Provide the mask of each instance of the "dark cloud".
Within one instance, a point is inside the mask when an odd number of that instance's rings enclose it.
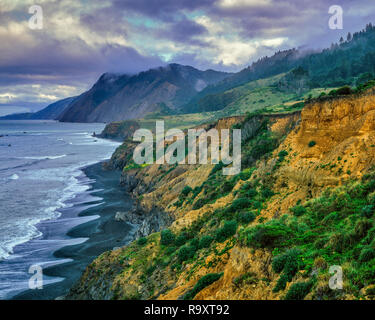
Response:
[[[238,0],[237,5],[233,5],[227,0],[225,5],[219,0],[114,0],[107,2],[95,0],[89,2],[81,1],[82,9],[77,5],[77,1],[68,0],[52,1],[42,3],[45,14],[45,29],[38,31],[23,29],[26,21],[29,17],[26,4],[15,3],[13,10],[0,10],[0,91],[8,86],[39,83],[72,85],[80,88],[90,86],[102,72],[134,73],[164,64],[162,57],[170,57],[173,62],[192,65],[201,69],[213,68],[228,71],[237,71],[261,56],[270,55],[276,50],[294,47],[319,48],[326,47],[347,33],[360,30],[369,21],[375,22],[375,7],[370,0],[337,0],[333,3],[329,3],[325,0],[266,0],[252,1]],[[344,30],[329,30],[328,25],[328,7],[333,4],[341,5],[344,10]],[[197,23],[200,17],[208,18],[209,22],[221,26],[223,30],[215,30],[216,26]],[[224,50],[228,63],[216,58]],[[228,59],[231,53],[241,55],[241,59]],[[283,39],[279,45],[274,45],[277,39]]]
[[[174,21],[176,17],[184,10],[191,11],[201,9],[206,9],[211,7],[215,2],[215,0],[135,0],[113,0],[113,7],[116,11],[118,10],[122,10],[125,12],[134,12],[140,14],[145,15],[152,18],[156,18],[167,21]]]
[[[53,39],[47,38],[41,40],[42,45],[32,45],[27,47],[21,42],[16,41],[12,42],[12,51],[14,51],[14,55],[9,57],[6,61],[0,63],[0,85],[8,85],[12,83],[54,82],[59,83],[69,82],[70,79],[77,81],[81,81],[94,80],[99,74],[110,71],[113,72],[120,72],[133,74],[143,70],[164,64],[158,57],[147,57],[142,55],[133,48],[119,45],[110,44],[106,44],[98,48],[94,48],[87,45],[81,41],[71,40],[60,41]]]
[[[207,29],[203,26],[199,24],[194,21],[189,20],[185,18],[181,21],[173,22],[168,24],[164,30],[157,30],[156,34],[170,40],[183,43],[188,43],[203,47],[207,45],[206,43],[197,39],[196,37],[207,33]]]

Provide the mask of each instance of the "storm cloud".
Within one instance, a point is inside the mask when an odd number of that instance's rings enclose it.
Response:
[[[44,25],[42,30],[31,30],[28,25],[29,7],[35,3],[31,0],[2,0],[0,6],[0,103],[7,106],[28,103],[47,104],[70,95],[76,95],[90,87],[103,72],[127,73],[131,74],[171,62],[189,64],[202,69],[212,68],[227,71],[238,71],[264,55],[269,55],[278,50],[296,47],[323,48],[350,32],[361,30],[367,22],[374,21],[375,7],[369,0],[338,0],[331,4],[324,0],[180,0],[110,0],[102,1],[44,0],[37,2],[43,9]],[[329,30],[328,25],[328,8],[333,4],[342,6],[344,10],[344,30]]]

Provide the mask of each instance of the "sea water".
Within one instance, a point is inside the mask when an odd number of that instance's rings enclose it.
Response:
[[[42,245],[37,241],[42,238],[43,232],[36,226],[45,220],[55,220],[59,217],[66,206],[72,205],[72,199],[89,188],[89,182],[80,169],[84,167],[109,158],[119,143],[94,137],[93,132],[100,133],[105,124],[85,124],[63,123],[52,121],[0,121],[0,299],[9,298],[11,293],[26,287],[29,276],[24,273],[28,271],[18,262],[23,260],[31,265],[34,258],[39,265],[45,251],[51,252],[63,246],[82,242],[87,239],[68,239],[63,235],[54,235],[53,240]],[[59,220],[58,223],[75,224],[82,223],[95,217],[82,217],[80,221],[69,221]],[[43,261],[44,267],[58,262],[52,261]],[[50,278],[51,282],[60,280]]]

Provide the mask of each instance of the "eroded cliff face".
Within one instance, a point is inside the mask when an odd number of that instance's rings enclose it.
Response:
[[[160,246],[160,233],[156,232],[149,235],[145,244],[134,242],[126,247],[103,254],[88,267],[81,280],[66,298],[94,298],[181,299],[198,285],[198,280],[209,274],[222,274],[219,280],[199,289],[193,298],[198,299],[282,299],[293,285],[302,281],[317,281],[316,288],[302,298],[321,298],[328,294],[328,274],[318,272],[327,265],[323,257],[318,256],[294,273],[280,290],[274,290],[280,281],[280,275],[273,270],[272,263],[280,249],[267,246],[259,247],[246,245],[248,229],[291,213],[290,209],[297,204],[319,196],[327,189],[343,185],[354,179],[359,179],[375,165],[375,93],[371,91],[361,96],[353,96],[315,103],[305,106],[301,114],[267,116],[268,129],[280,144],[271,154],[258,160],[251,170],[246,168],[244,176],[239,179],[228,178],[224,185],[232,182],[233,188],[228,192],[220,188],[219,195],[215,194],[214,201],[203,202],[203,206],[196,206],[197,199],[210,195],[210,186],[206,184],[217,183],[212,177],[213,166],[164,166],[154,165],[125,172],[122,181],[136,197],[140,197],[139,204],[146,216],[157,209],[170,218],[170,230],[177,235],[182,235],[184,231],[195,232],[200,239],[223,227],[223,217],[227,220],[237,218],[237,213],[229,210],[242,193],[245,185],[260,186],[264,191],[271,185],[273,192],[264,196],[262,205],[255,216],[255,220],[240,224],[236,232],[224,241],[214,241],[206,247],[197,246],[193,259],[180,260],[181,253],[173,246]],[[241,126],[248,137],[264,134],[258,131],[265,116],[250,119]],[[246,120],[242,117],[220,120],[217,124],[217,128],[232,126]],[[196,198],[182,197],[182,192],[188,185]],[[344,291],[339,298],[354,298],[350,290]],[[311,263],[318,276],[317,280],[310,275]],[[334,235],[325,242],[332,243],[336,239]],[[190,239],[185,246],[192,246],[194,241]],[[369,195],[367,201],[373,201],[374,196]],[[350,269],[348,263],[344,264],[344,268]]]
[[[315,102],[302,109],[300,124],[290,133],[268,161],[259,162],[257,170],[259,175],[264,176],[272,172],[274,177],[274,190],[278,193],[271,198],[267,206],[262,212],[261,217],[271,219],[291,212],[288,210],[299,202],[303,202],[319,195],[327,188],[333,188],[344,184],[352,179],[360,179],[375,163],[375,99],[374,92],[370,91],[366,95],[360,96],[345,97],[331,101]],[[224,268],[224,274],[222,278],[196,295],[195,299],[279,299],[282,295],[271,292],[277,282],[277,277],[271,267],[271,256],[268,250],[253,250],[238,246],[234,246]],[[250,283],[244,283],[239,288],[233,283],[239,275],[252,274]],[[277,154],[284,150],[289,153],[283,165],[275,168]],[[284,117],[273,123],[272,127],[275,131],[282,128],[291,119]],[[302,273],[296,275],[294,281],[287,284],[286,289],[303,278]],[[324,277],[325,282],[321,287],[327,288],[329,276]],[[340,298],[350,299],[355,297],[347,294]],[[258,279],[268,279],[267,283]],[[311,294],[306,298],[314,298]],[[170,294],[167,298],[174,298]]]
[[[372,90],[365,95],[347,97],[321,102],[315,102],[302,109],[300,126],[291,132],[275,153],[285,150],[289,153],[286,163],[275,174],[276,180],[274,188],[280,192],[280,196],[275,196],[272,204],[268,213],[271,216],[285,212],[299,200],[304,201],[320,194],[324,188],[338,186],[351,179],[359,179],[375,162],[375,97]],[[260,165],[260,170],[264,172],[271,170],[275,161],[273,157],[268,163]]]

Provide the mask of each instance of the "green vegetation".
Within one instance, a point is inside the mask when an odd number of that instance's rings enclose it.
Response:
[[[181,196],[182,195],[186,197],[189,193],[193,191],[193,189],[189,186],[185,186],[181,192]]]
[[[161,238],[160,243],[163,245],[167,246],[173,244],[175,239],[175,236],[171,230],[167,229],[166,229],[161,232]]]
[[[143,237],[142,237],[137,240],[137,244],[141,246],[145,245],[147,242],[147,238]]]
[[[258,279],[257,279],[255,274],[251,272],[248,272],[238,277],[233,280],[233,284],[237,287],[239,287],[245,284],[254,284],[258,282]]]
[[[312,141],[309,142],[308,145],[310,148],[315,146],[316,144],[316,142],[312,140]]]
[[[298,217],[299,216],[301,216],[307,212],[306,208],[304,206],[300,205],[296,205],[295,207],[290,208],[290,210],[294,215]]]
[[[218,229],[216,232],[216,239],[218,242],[222,242],[224,241],[235,234],[238,226],[236,221],[234,220],[230,220],[232,221],[227,221],[225,222],[223,227]]]
[[[197,249],[195,246],[191,245],[185,245],[181,247],[178,252],[178,258],[180,263],[192,258],[193,258],[195,253]]]
[[[313,285],[313,282],[311,281],[307,281],[309,282],[298,282],[292,285],[287,293],[285,297],[285,300],[303,300],[305,296],[309,293]]]
[[[252,222],[256,219],[256,215],[252,212],[241,212],[237,214],[236,219],[241,223],[246,225]]]
[[[224,273],[211,273],[206,275],[199,279],[194,288],[187,292],[184,297],[184,300],[192,300],[196,295],[198,293],[205,288],[220,279],[223,274]]]
[[[226,195],[230,193],[235,185],[240,176],[234,176],[229,178],[222,175],[222,169],[223,165],[221,161],[220,163],[214,166],[209,177],[201,186],[196,188],[189,193],[189,197],[186,197],[188,203],[194,202],[192,207],[194,210],[199,209],[205,205],[210,203],[214,203],[217,199]],[[196,199],[199,194],[202,195],[197,199]]]
[[[240,238],[241,244],[253,247],[267,247],[278,253],[274,258],[272,264],[274,272],[282,274],[274,290],[276,292],[285,288],[287,282],[291,281],[293,277],[298,270],[304,269],[308,275],[313,269],[315,259],[322,259],[329,265],[346,265],[345,275],[347,283],[347,290],[357,297],[361,289],[370,284],[375,284],[375,226],[373,221],[374,211],[373,205],[375,189],[375,167],[370,173],[365,175],[361,181],[353,181],[341,187],[326,190],[320,197],[310,200],[303,204],[291,208],[292,215],[286,215],[258,225],[245,228],[241,233]],[[292,287],[286,297],[288,299],[300,298],[305,296],[308,289],[313,287],[313,282],[303,283]],[[328,272],[324,268],[320,272]]]
[[[148,164],[144,164],[140,165],[133,162],[135,161],[131,160],[130,163],[123,168],[123,172],[126,172],[133,169],[138,169],[143,168],[148,166]]]
[[[210,246],[214,239],[212,236],[208,235],[205,235],[200,239],[199,244],[199,249],[208,248]]]

